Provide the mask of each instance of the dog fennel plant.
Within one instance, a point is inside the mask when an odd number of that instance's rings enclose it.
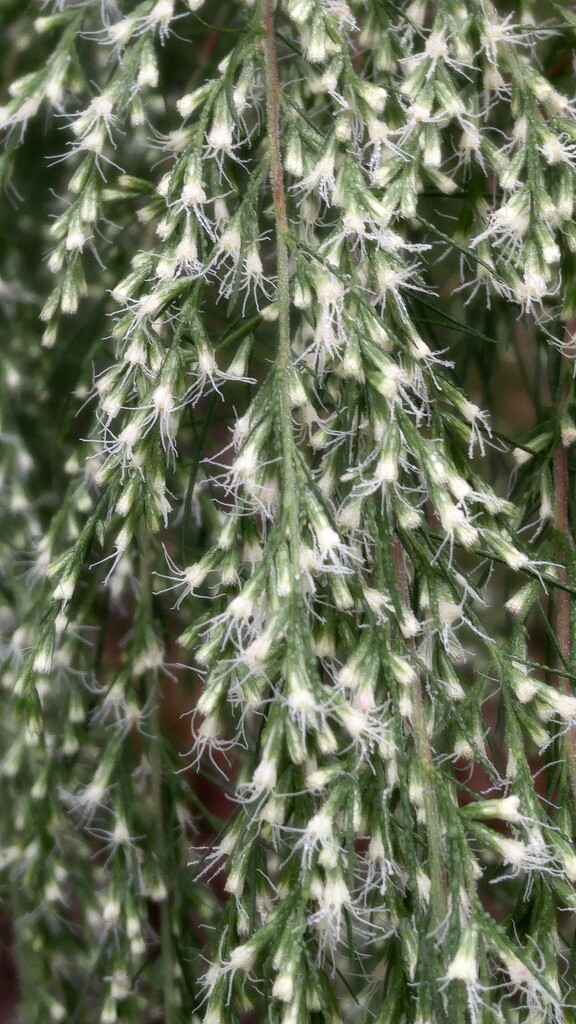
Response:
[[[576,108],[571,58],[576,36],[574,6],[550,0],[205,0],[2,0],[0,275],[1,550],[0,885],[3,934],[12,937],[22,1024],[162,1021],[166,1024],[562,1024],[576,1019],[572,966],[576,892],[576,554],[574,548],[574,441]],[[529,410],[516,433],[497,402],[503,393]],[[505,391],[516,373],[522,394]]]

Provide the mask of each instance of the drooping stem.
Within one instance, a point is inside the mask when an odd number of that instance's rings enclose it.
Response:
[[[291,414],[290,387],[291,355],[290,322],[290,289],[287,238],[289,229],[286,207],[280,141],[280,87],[276,41],[274,27],[274,0],[263,0],[263,19],[265,40],[266,86],[266,104],[276,236],[276,247],[278,286],[278,343],[276,366],[279,378],[280,391],[279,395],[283,465],[283,502],[289,534],[293,569],[298,574],[299,568],[296,539],[298,535],[298,510],[294,455],[294,441]]]
[[[162,787],[163,768],[161,723],[160,716],[160,689],[157,670],[147,672],[144,681],[152,701],[149,723],[150,729],[149,761],[151,798],[156,851],[161,878],[165,886],[167,878],[167,854]],[[168,890],[159,902],[160,930],[160,952],[165,1024],[175,1024],[176,1004],[174,986],[171,910]],[[140,531],[140,599],[142,612],[147,622],[152,622],[152,595],[150,582],[152,569],[150,562],[150,540],[144,525]]]
[[[278,252],[278,271],[284,270],[287,277],[287,253],[284,236],[288,226],[281,159],[279,114],[280,102],[280,87],[276,41],[274,29],[274,0],[264,0],[264,25],[266,52],[266,99],[269,143],[271,152],[271,170],[276,221],[283,245]],[[286,266],[283,268],[281,257],[286,255]]]
[[[559,437],[553,461],[553,474],[555,499],[554,522],[561,549],[560,553],[561,567],[559,571],[559,580],[564,583],[572,582],[565,564],[567,553],[574,546],[570,528],[569,509],[571,499],[568,466],[568,450]],[[556,589],[554,599],[554,629],[560,657],[563,663],[560,667],[570,670],[571,654],[571,606],[572,598],[569,591]],[[562,742],[572,794],[576,799],[576,727],[572,723],[562,738]],[[563,365],[564,377],[560,406],[563,411],[569,395],[572,366]],[[572,321],[567,324],[565,338],[567,351],[572,355],[576,338],[576,321]],[[559,673],[556,677],[556,687],[566,694],[573,694],[569,678]]]
[[[155,698],[156,697],[150,717],[150,722],[153,733],[150,762],[152,798],[156,830],[156,847],[162,877],[165,884],[167,877],[167,854],[164,824],[164,814],[162,792],[162,780],[163,770],[161,746],[162,742],[160,716],[158,679],[154,677]],[[166,1024],[175,1024],[175,1000],[173,963],[171,905],[168,891],[165,891],[159,905],[161,953],[164,1000],[164,1017]]]
[[[427,731],[426,720],[420,677],[418,677],[411,691],[413,715],[412,720],[414,742],[423,774],[424,788],[424,804],[428,842],[429,865],[431,882],[431,908],[437,926],[445,918],[447,911],[447,897],[443,866],[442,841],[440,830],[440,818],[433,775],[434,771],[433,755]],[[409,606],[408,584],[404,552],[397,536],[394,541],[395,572],[398,589],[405,606]],[[408,641],[409,645],[413,648],[413,641]]]

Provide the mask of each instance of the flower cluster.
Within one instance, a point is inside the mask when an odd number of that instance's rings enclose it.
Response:
[[[417,1023],[561,1022],[570,1005],[569,951],[576,901],[575,825],[576,731],[572,630],[574,583],[570,504],[575,296],[573,206],[576,177],[576,107],[546,71],[550,42],[575,28],[555,3],[539,26],[529,0],[511,6],[486,0],[385,3],[367,0],[253,0],[223,5],[165,0],[99,5],[61,0],[36,18],[0,15],[11,39],[25,28],[31,52],[11,84],[0,122],[6,142],[3,177],[14,182],[40,121],[55,127],[44,147],[54,195],[35,194],[40,224],[23,224],[2,263],[7,321],[16,324],[0,379],[2,520],[6,607],[2,619],[6,720],[0,787],[9,806],[1,868],[16,932],[24,1019],[231,1023],[250,1012],[272,1024],[324,1024],[353,1019]],[[492,367],[511,366],[504,338],[512,338],[536,425],[513,442],[488,416]],[[48,257],[35,275],[22,258],[29,241]],[[539,621],[551,637],[547,653],[534,647]],[[54,465],[54,437],[65,456]]]

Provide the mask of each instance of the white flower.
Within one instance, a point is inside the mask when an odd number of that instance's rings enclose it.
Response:
[[[476,928],[472,925],[467,925],[455,955],[449,966],[447,974],[447,979],[463,981],[467,985],[474,986],[478,980],[477,932]]]
[[[527,857],[527,848],[525,843],[520,840],[513,839],[502,836],[496,836],[495,841],[495,845],[505,862],[516,868],[521,868],[525,866]]]
[[[252,597],[244,592],[242,592],[233,599],[228,606],[227,613],[230,617],[238,621],[245,621],[252,617],[255,606]]]
[[[165,384],[160,384],[154,391],[152,397],[154,407],[159,413],[166,415],[172,412],[175,406],[175,400],[169,385]]]
[[[434,60],[444,59],[448,54],[448,48],[445,36],[444,30],[433,30],[427,38],[425,45],[425,52],[427,56]]]
[[[332,836],[333,822],[332,817],[324,812],[319,812],[310,819],[306,828],[306,836],[315,843],[320,842],[324,842]]]
[[[342,877],[338,875],[334,878],[330,878],[326,881],[321,898],[326,907],[332,910],[339,910],[350,901],[350,893],[347,886]]]
[[[277,774],[277,767],[276,762],[268,758],[263,758],[258,765],[252,777],[251,786],[255,794],[259,794],[267,790],[273,789],[276,784]]]
[[[272,990],[272,995],[281,1001],[286,1003],[290,1003],[292,999],[294,991],[294,981],[291,973],[284,972],[277,975]]]
[[[133,35],[136,27],[136,22],[134,18],[127,17],[113,24],[108,27],[108,34],[112,42],[120,46],[125,46]]]
[[[233,127],[231,121],[221,118],[217,118],[213,122],[207,137],[207,144],[209,148],[214,154],[223,153],[229,153],[232,151],[233,135]]]
[[[334,275],[329,276],[322,276],[318,281],[316,287],[316,294],[319,301],[324,305],[338,305],[342,300],[344,296],[344,286]]]
[[[206,202],[207,197],[206,192],[200,181],[196,180],[192,180],[187,182],[183,187],[181,195],[182,202],[185,207],[191,206],[193,207]]]
[[[546,700],[547,708],[542,711],[542,717],[546,717],[546,710],[550,710],[552,714],[556,714],[561,718],[569,722],[576,721],[576,695],[561,693],[550,688],[546,696]]]
[[[52,595],[55,601],[61,601],[65,606],[71,599],[75,590],[75,582],[72,578],[64,577],[53,590]]]
[[[240,970],[243,972],[248,973],[252,968],[256,959],[257,951],[248,944],[244,944],[233,949],[230,955],[230,967],[234,970]]]
[[[174,4],[173,0],[158,0],[149,15],[147,20],[152,24],[160,24],[161,32],[166,30],[174,16]]]
[[[371,83],[362,83],[361,90],[361,94],[364,100],[375,114],[379,115],[383,113],[387,99],[387,93],[385,89],[379,86],[372,85]]]
[[[230,228],[225,231],[220,240],[220,247],[223,252],[236,258],[239,257],[241,249],[241,237],[239,232],[234,228]]]
[[[341,545],[339,534],[328,525],[321,525],[315,532],[316,539],[321,556],[334,553]]]
[[[531,679],[526,675],[519,673],[514,677],[513,686],[519,701],[524,704],[530,702],[534,697],[538,691],[538,686],[537,682]]]

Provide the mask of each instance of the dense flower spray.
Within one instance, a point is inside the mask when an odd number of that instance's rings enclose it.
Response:
[[[374,1021],[378,1024],[557,1024],[571,1020],[576,1002],[571,971],[576,893],[576,662],[574,657],[573,400],[576,333],[576,110],[569,52],[576,38],[576,17],[569,3],[477,0],[245,0],[220,4],[195,0],[35,0],[26,11],[9,1],[0,14],[5,49],[0,277],[5,356],[0,367],[2,712],[0,885],[14,938],[22,1021],[321,1024]],[[509,437],[490,401],[517,359],[532,430]]]

